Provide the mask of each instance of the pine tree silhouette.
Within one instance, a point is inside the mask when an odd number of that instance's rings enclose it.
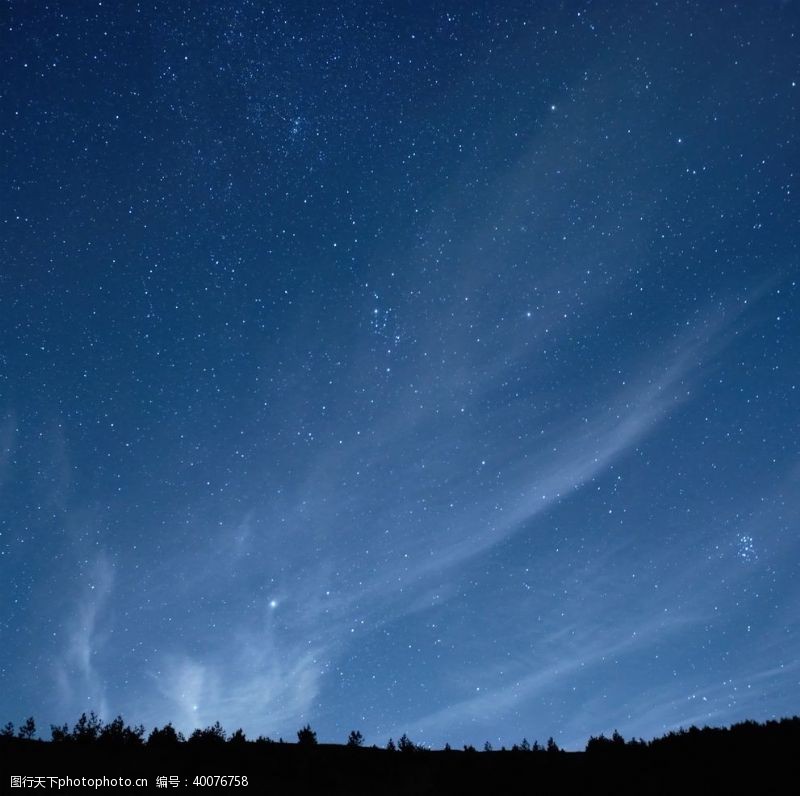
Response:
[[[22,739],[32,739],[36,732],[36,728],[34,719],[31,715],[18,730],[18,737]]]
[[[316,733],[311,728],[309,724],[307,724],[297,732],[298,744],[302,746],[314,746],[318,744]]]
[[[363,746],[364,741],[363,736],[361,732],[356,730],[352,730],[348,736],[347,745],[349,747],[359,747]]]

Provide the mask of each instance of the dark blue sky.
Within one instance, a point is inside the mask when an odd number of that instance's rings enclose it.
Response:
[[[649,737],[678,726],[790,715],[800,711],[800,380],[798,288],[800,14],[796,3],[267,3],[244,2],[2,2],[0,101],[3,167],[0,299],[0,716],[17,721],[32,713],[42,725],[73,720],[85,709],[146,724],[207,725],[287,737],[307,721],[329,742],[358,727],[371,745],[406,731],[417,743],[507,743],[550,736],[571,749],[602,731]]]

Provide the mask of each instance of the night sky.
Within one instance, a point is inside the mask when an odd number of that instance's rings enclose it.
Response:
[[[800,713],[800,228],[800,8],[793,2],[408,3],[108,2],[3,1],[0,23],[2,180],[0,282],[0,720],[19,722],[32,713],[42,730],[88,711],[187,730],[219,720],[227,729],[290,739],[308,721],[323,741],[343,742],[353,728],[378,745],[402,733],[431,746],[546,740],[577,749],[599,732],[650,737],[678,727]]]

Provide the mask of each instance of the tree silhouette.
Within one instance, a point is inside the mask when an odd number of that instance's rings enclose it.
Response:
[[[305,747],[317,745],[318,741],[317,740],[316,732],[312,730],[309,724],[307,724],[297,732],[298,744]]]
[[[198,728],[189,736],[189,743],[208,745],[214,745],[223,744],[226,740],[226,733],[218,720],[213,725],[203,729]]]
[[[392,752],[396,750],[396,747],[392,738],[390,737],[387,744],[386,748],[388,751],[392,751]]]
[[[356,730],[352,730],[348,736],[347,745],[349,747],[362,747],[364,742],[363,736],[361,732]]]
[[[5,737],[14,737],[14,726],[13,722],[8,721],[0,731],[0,736]]]
[[[232,734],[228,740],[228,743],[235,745],[242,746],[246,744],[247,742],[245,734],[242,728],[239,728]]]
[[[546,746],[546,751],[550,753],[556,753],[561,751],[557,744],[551,736],[548,740]]]
[[[398,742],[397,747],[401,752],[413,752],[416,748],[415,744],[411,741],[405,733],[400,737]]]
[[[98,741],[104,745],[121,745],[123,742],[123,736],[125,727],[124,722],[121,716],[117,716],[115,719],[105,725],[100,731],[98,737]]]
[[[22,739],[32,739],[36,731],[36,725],[33,717],[31,715],[18,730],[18,737]]]
[[[80,744],[90,744],[96,741],[103,727],[102,721],[92,710],[89,715],[84,712],[74,726],[72,732],[72,740]]]
[[[143,744],[143,737],[146,729],[141,725],[132,728],[125,725],[124,721],[121,716],[117,716],[115,719],[105,725],[100,731],[98,737],[98,743],[105,746],[113,746],[117,747],[126,746],[139,746]]]
[[[61,743],[66,742],[72,739],[68,726],[65,722],[63,725],[51,725],[51,737],[53,742]]]
[[[253,743],[261,745],[270,745],[276,743],[269,736],[265,736],[262,734],[257,737]]]
[[[483,750],[485,752],[491,752],[493,751],[493,747],[491,743],[487,740],[484,745]]]
[[[175,746],[185,740],[183,734],[175,730],[170,722],[161,729],[155,727],[150,734],[147,740],[148,747],[155,747],[166,748]]]

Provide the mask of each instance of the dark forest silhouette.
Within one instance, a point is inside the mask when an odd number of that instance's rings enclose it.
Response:
[[[249,783],[270,788],[270,792],[315,793],[520,793],[543,787],[549,792],[622,793],[725,792],[775,792],[800,748],[800,716],[761,724],[749,720],[727,728],[689,727],[649,741],[623,738],[616,730],[611,736],[590,737],[583,752],[563,752],[551,737],[543,744],[523,738],[519,744],[496,750],[488,740],[480,752],[468,744],[458,751],[448,745],[436,752],[412,741],[406,734],[381,746],[366,746],[361,732],[353,729],[342,745],[321,743],[308,723],[297,732],[296,743],[264,737],[249,740],[241,728],[228,734],[219,722],[185,736],[170,723],[147,732],[142,725],[128,726],[120,716],[106,723],[93,713],[83,713],[73,727],[50,725],[50,740],[38,739],[35,721],[31,716],[17,728],[10,722],[0,730],[0,755],[6,787],[9,775],[30,776],[55,770],[67,776],[96,776],[108,770],[119,776],[149,776],[153,788],[156,776],[175,775],[188,782],[193,776],[246,775]]]

